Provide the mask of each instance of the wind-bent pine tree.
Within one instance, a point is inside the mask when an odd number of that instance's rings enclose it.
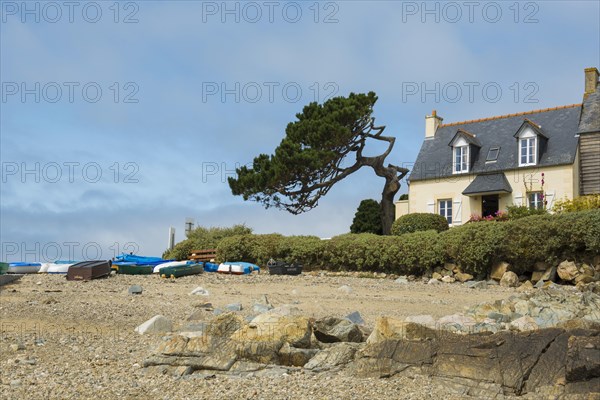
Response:
[[[299,214],[310,210],[317,206],[320,198],[327,194],[335,184],[365,166],[371,167],[376,175],[385,179],[381,203],[381,217],[383,234],[389,234],[395,217],[394,197],[400,188],[400,181],[409,171],[405,168],[390,164],[384,165],[386,157],[392,152],[396,137],[382,136],[385,126],[375,126],[375,119],[372,115],[377,96],[373,91],[366,94],[351,94],[347,97],[335,97],[321,104],[313,102],[304,107],[302,113],[296,114],[297,120],[288,124],[286,130],[286,135],[272,155],[262,154],[254,158],[252,169],[245,166],[236,169],[237,177],[229,177],[228,182],[233,194],[243,196],[244,200],[252,200],[263,204],[266,208],[273,207],[286,210],[293,214]],[[364,156],[363,151],[368,139],[387,142],[389,147],[379,156]]]

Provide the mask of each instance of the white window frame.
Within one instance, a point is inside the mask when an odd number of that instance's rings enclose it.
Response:
[[[469,171],[469,158],[470,152],[469,145],[462,146],[455,146],[453,149],[453,173],[457,174],[468,173]],[[458,157],[460,157],[460,161],[456,162]]]
[[[537,136],[527,136],[529,135],[519,138],[519,147],[518,152],[519,166],[533,166],[537,164],[537,153],[538,143]],[[523,157],[525,157],[527,161],[523,162]],[[525,150],[525,154],[523,154],[523,150]]]
[[[453,204],[452,206],[453,200],[451,199],[439,199],[437,202],[438,210],[438,214],[443,216],[447,220],[449,225],[453,223]]]
[[[540,191],[536,191],[532,192],[528,192],[527,195],[527,204],[528,208],[533,209],[541,209],[543,208],[544,200],[542,197],[542,192]]]

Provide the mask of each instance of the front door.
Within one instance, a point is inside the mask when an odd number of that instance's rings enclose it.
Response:
[[[499,209],[499,195],[495,194],[497,195],[492,195],[482,196],[482,216],[485,217],[490,216],[495,216]]]

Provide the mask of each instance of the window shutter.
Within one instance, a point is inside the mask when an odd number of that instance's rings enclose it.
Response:
[[[514,205],[519,206],[523,206],[523,197],[522,193],[515,193],[514,200]]]
[[[551,210],[552,209],[555,195],[555,192],[545,193],[546,198],[545,199],[547,202],[546,208],[547,210]]]
[[[427,209],[429,213],[435,213],[435,202],[432,200],[427,203]]]
[[[460,223],[462,222],[462,200],[461,199],[453,201],[453,224]]]

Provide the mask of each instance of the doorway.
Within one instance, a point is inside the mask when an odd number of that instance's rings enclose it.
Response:
[[[499,194],[491,195],[482,196],[482,216],[484,217],[491,216],[495,216],[499,209]]]

